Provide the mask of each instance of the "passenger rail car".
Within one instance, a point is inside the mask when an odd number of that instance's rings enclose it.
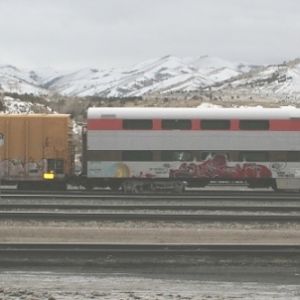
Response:
[[[87,117],[86,140],[83,159],[84,173],[90,186],[109,186],[113,189],[118,189],[121,185],[125,191],[138,191],[146,189],[165,188],[171,187],[180,190],[186,185],[192,187],[201,187],[206,185],[211,181],[245,181],[252,187],[272,187],[276,189],[300,189],[300,109],[292,108],[219,108],[215,109],[189,108],[110,108],[89,108]]]

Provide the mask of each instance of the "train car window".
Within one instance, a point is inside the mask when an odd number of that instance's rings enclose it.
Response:
[[[244,152],[240,152],[240,159],[241,161],[254,162],[262,162],[269,161],[269,153],[264,151],[242,151]]]
[[[124,120],[123,121],[123,129],[130,129],[143,130],[152,129],[153,127],[152,120],[148,119],[126,119]]]
[[[120,161],[121,159],[121,151],[119,150],[89,150],[88,152],[87,150],[86,156],[87,160],[92,161]]]
[[[300,151],[288,151],[287,154],[287,161],[290,162],[299,162],[300,160]]]
[[[122,160],[125,161],[152,161],[153,159],[153,155],[152,151],[135,150],[133,151],[122,151]]]
[[[48,169],[46,170],[49,172],[55,172],[57,174],[63,174],[64,172],[64,161],[62,160],[52,159],[48,159],[47,162]]]
[[[270,161],[275,162],[283,162],[287,161],[287,152],[285,151],[271,151],[269,155],[270,157]]]
[[[161,161],[193,161],[193,154],[189,151],[161,151]]]
[[[239,128],[242,130],[269,130],[269,120],[240,120],[239,124]]]
[[[198,160],[203,161],[201,160],[205,160],[210,156],[210,152],[201,152],[198,156]]]
[[[198,160],[205,160],[212,159],[216,156],[223,156],[228,162],[229,160],[229,153],[225,152],[219,152],[211,151],[213,152],[208,152],[204,151],[206,152],[201,152],[198,158]]]
[[[191,120],[179,119],[178,120],[172,119],[164,119],[166,120],[162,120],[162,129],[166,129],[170,130],[174,129],[181,130],[188,130],[192,128],[192,124]]]
[[[230,128],[230,120],[201,120],[201,128],[205,130],[229,130]]]

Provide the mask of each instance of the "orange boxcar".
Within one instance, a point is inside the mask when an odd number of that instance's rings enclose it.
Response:
[[[25,183],[50,182],[66,182],[67,177],[72,175],[73,169],[72,125],[69,115],[61,114],[48,114],[4,115],[0,115],[0,178],[3,183],[17,183],[20,185]]]

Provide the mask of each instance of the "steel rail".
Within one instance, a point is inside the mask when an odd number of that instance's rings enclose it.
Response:
[[[174,221],[197,222],[261,222],[259,223],[268,222],[277,222],[281,223],[292,222],[300,223],[300,215],[285,215],[275,214],[271,215],[265,214],[244,214],[238,215],[226,214],[228,215],[220,214],[180,214],[160,213],[162,214],[154,213],[85,213],[75,212],[71,213],[57,212],[0,212],[0,220],[21,220],[26,221],[30,220],[49,221],[91,221],[163,221],[167,222]]]
[[[110,195],[131,196],[129,195],[135,196],[135,194],[127,194],[120,191],[118,192],[107,189],[98,189],[90,190],[78,189],[56,190],[28,190],[8,189],[4,189],[0,187],[0,193],[9,195],[10,194],[20,195],[25,194],[32,195],[39,194],[54,195],[58,194],[81,195],[85,195],[112,196]],[[210,190],[203,188],[198,188],[196,189],[189,189],[183,192],[181,195],[213,195],[225,195],[223,194],[236,195],[244,194],[251,195],[273,195],[278,196],[293,195],[299,195],[299,191],[283,191],[275,192],[272,190],[261,190],[257,189],[241,190],[224,190],[220,189]],[[142,195],[159,195],[163,196],[168,195],[177,195],[177,193],[167,192],[146,192],[137,194],[137,196]]]
[[[230,254],[245,254],[276,255],[280,254],[287,255],[300,255],[300,244],[288,244],[284,245],[280,244],[94,244],[52,243],[48,244],[30,243],[25,244],[15,243],[0,243],[0,255],[7,254],[35,253],[72,254],[111,254],[115,253],[122,254],[150,254],[154,255],[165,254],[186,254],[190,255],[195,254],[209,255]]]
[[[116,204],[112,205],[84,204],[59,204],[51,204],[47,203],[35,204],[28,203],[24,204],[20,203],[9,203],[1,204],[0,202],[0,211],[23,210],[42,210],[40,209],[59,210],[112,210],[123,211],[150,210],[161,211],[165,210],[180,211],[184,211],[188,210],[195,211],[199,210],[210,211],[237,211],[266,212],[300,212],[300,206],[289,205],[287,206],[274,206],[270,205],[254,206],[238,205],[240,206],[230,205],[224,205],[220,203],[220,205],[188,205],[180,204],[176,205],[172,204],[166,205],[155,204],[139,205]]]
[[[151,195],[147,194],[137,195],[113,194],[107,195],[108,194],[102,195],[97,194],[89,195],[80,195],[65,193],[67,194],[0,194],[0,200],[34,200],[32,199],[40,200],[48,199],[55,200],[75,200],[75,199],[83,201],[88,200],[103,200],[107,201],[116,200],[120,201],[127,200],[154,201],[169,200],[192,201],[198,201],[202,200],[217,201],[223,200],[240,201],[262,201],[266,200],[279,201],[287,201],[291,200],[296,201],[300,201],[300,198],[298,194],[280,195],[280,194],[252,195],[245,194],[241,193],[232,195],[225,193],[218,195],[219,194],[201,195],[188,195],[184,194],[176,195],[167,194],[163,195]]]
[[[0,187],[1,193],[6,194],[33,194],[31,195],[38,194],[50,194],[65,193],[76,195],[127,195],[121,191],[112,191],[108,189],[96,189],[92,190],[78,189],[56,190],[44,190],[40,189],[32,190],[20,190],[13,188],[5,189]],[[212,190],[208,190],[204,188],[198,188],[193,190],[189,189],[185,190],[183,194],[191,195],[206,194],[216,194],[214,193],[221,194],[225,193],[234,194],[244,193],[251,194],[277,194],[275,195],[284,194],[291,194],[291,192],[286,192],[282,191],[278,192],[274,192],[273,190],[257,190],[253,189],[245,190],[224,190],[220,189]],[[143,195],[155,194],[160,195],[173,194],[177,194],[170,192],[144,192]]]

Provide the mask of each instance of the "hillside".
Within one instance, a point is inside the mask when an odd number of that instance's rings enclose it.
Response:
[[[274,103],[285,104],[300,104],[300,58],[277,65],[255,66],[238,62],[230,62],[219,58],[206,56],[180,58],[173,56],[165,56],[160,58],[146,61],[126,69],[112,69],[104,70],[93,68],[88,68],[70,72],[61,72],[47,68],[32,70],[19,69],[15,66],[7,65],[0,66],[0,91],[21,94],[29,94],[45,97],[51,101],[63,97],[84,98],[93,97],[104,99],[112,99],[143,98],[145,106],[149,103],[158,104],[152,99],[171,99],[180,101],[195,99],[201,102],[206,101],[216,101],[227,105],[231,103],[262,102],[268,104]],[[110,101],[111,106],[118,102]],[[124,105],[125,100],[118,103]]]
[[[166,56],[161,58],[146,61],[127,69],[117,69],[101,70],[94,68],[88,68],[72,72],[59,72],[49,69],[25,70],[9,65],[0,66],[0,86],[2,90],[9,92],[20,93],[31,93],[36,95],[56,93],[67,96],[84,96],[123,97],[142,96],[154,93],[166,93],[174,91],[191,91],[203,88],[242,74],[254,68],[240,63],[234,63],[223,60],[219,58],[204,56],[196,58],[180,58],[172,56]]]

